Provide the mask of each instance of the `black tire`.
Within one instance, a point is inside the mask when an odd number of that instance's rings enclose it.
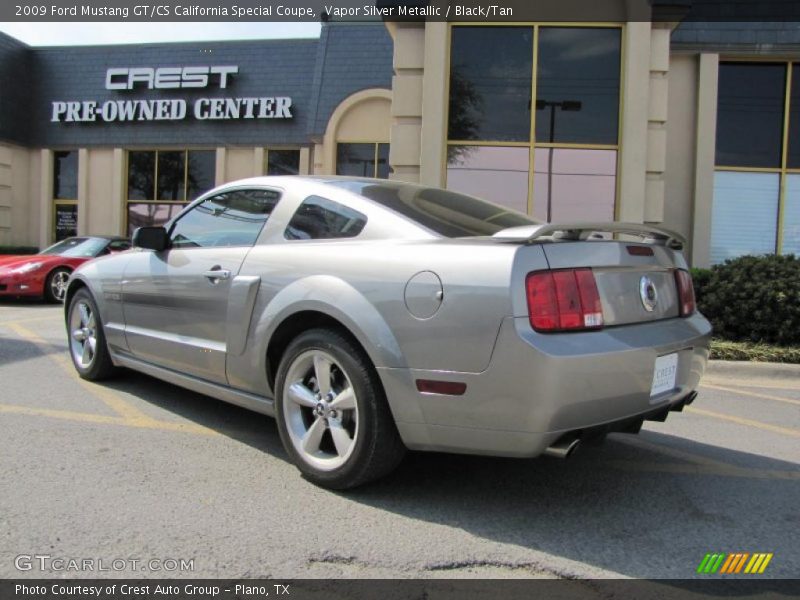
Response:
[[[49,303],[63,303],[66,292],[66,284],[72,271],[65,267],[58,267],[49,273],[45,280],[43,293],[45,301]]]
[[[323,487],[340,490],[352,488],[373,481],[390,473],[401,462],[406,450],[397,430],[377,374],[370,360],[356,343],[341,332],[330,329],[315,329],[304,332],[292,341],[282,356],[276,379],[275,409],[279,432],[284,447],[296,466],[308,480]],[[331,403],[327,405],[329,418],[323,418],[323,409],[318,405],[313,409],[292,400],[286,393],[287,377],[291,372],[294,381],[287,384],[297,383],[297,373],[302,373],[310,355],[313,366],[305,393],[314,393],[314,387],[320,388],[316,380],[316,358],[320,356],[332,357],[329,376]],[[298,436],[298,428],[308,427],[308,433],[314,425],[308,423],[319,420],[325,421],[325,429],[317,445],[320,458],[295,446],[302,445]],[[349,413],[352,439],[352,448],[346,453],[339,452],[339,444],[335,443],[333,429],[341,428]],[[355,409],[334,411],[342,389],[347,390],[351,388],[356,398],[349,401]],[[327,442],[333,465],[342,460],[342,464],[329,468],[319,468],[308,461],[325,460],[323,448]],[[342,384],[337,393],[335,384],[337,380]]]
[[[109,353],[99,312],[96,304],[91,294],[87,288],[81,288],[72,296],[66,315],[66,323],[70,356],[74,366],[81,378],[91,381],[96,381],[106,379],[118,373],[118,368],[114,366]],[[89,344],[88,360],[83,361],[88,356],[83,354]],[[88,319],[81,306],[89,310]],[[94,352],[91,351],[91,339],[94,339]]]

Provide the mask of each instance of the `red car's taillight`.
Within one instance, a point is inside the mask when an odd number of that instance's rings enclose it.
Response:
[[[530,323],[534,329],[541,332],[570,331],[597,329],[603,327],[603,318],[601,302],[592,270],[587,268],[549,271],[541,271],[528,274],[526,281],[526,291]]]
[[[675,270],[675,277],[680,307],[680,317],[686,317],[691,316],[696,310],[696,303],[692,279],[689,272],[682,269]]]

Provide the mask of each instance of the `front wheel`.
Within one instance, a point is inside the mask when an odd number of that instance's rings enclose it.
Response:
[[[376,372],[363,350],[347,337],[335,330],[317,329],[304,332],[290,344],[283,356],[277,374],[275,407],[279,431],[284,447],[300,471],[312,482],[333,489],[352,488],[387,474],[397,466],[405,453],[405,448],[397,431]]]
[[[44,296],[46,301],[52,303],[63,303],[66,293],[71,272],[68,268],[60,267],[50,272],[45,280],[44,291]]]
[[[113,375],[117,370],[112,361],[108,350],[100,317],[96,304],[88,289],[82,288],[75,293],[70,302],[67,314],[67,330],[69,338],[70,355],[73,363],[81,378],[92,381],[104,379]]]

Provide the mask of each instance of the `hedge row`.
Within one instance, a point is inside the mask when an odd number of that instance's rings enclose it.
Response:
[[[692,271],[699,310],[713,323],[715,339],[787,346],[800,345],[800,258],[793,255],[780,256],[767,255],[763,256],[746,256],[732,259],[708,269],[696,269]]]

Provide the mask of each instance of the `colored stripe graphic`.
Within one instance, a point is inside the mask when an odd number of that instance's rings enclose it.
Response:
[[[739,552],[737,553],[707,553],[698,566],[696,572],[702,574],[762,574],[773,557],[773,553],[755,553]]]

